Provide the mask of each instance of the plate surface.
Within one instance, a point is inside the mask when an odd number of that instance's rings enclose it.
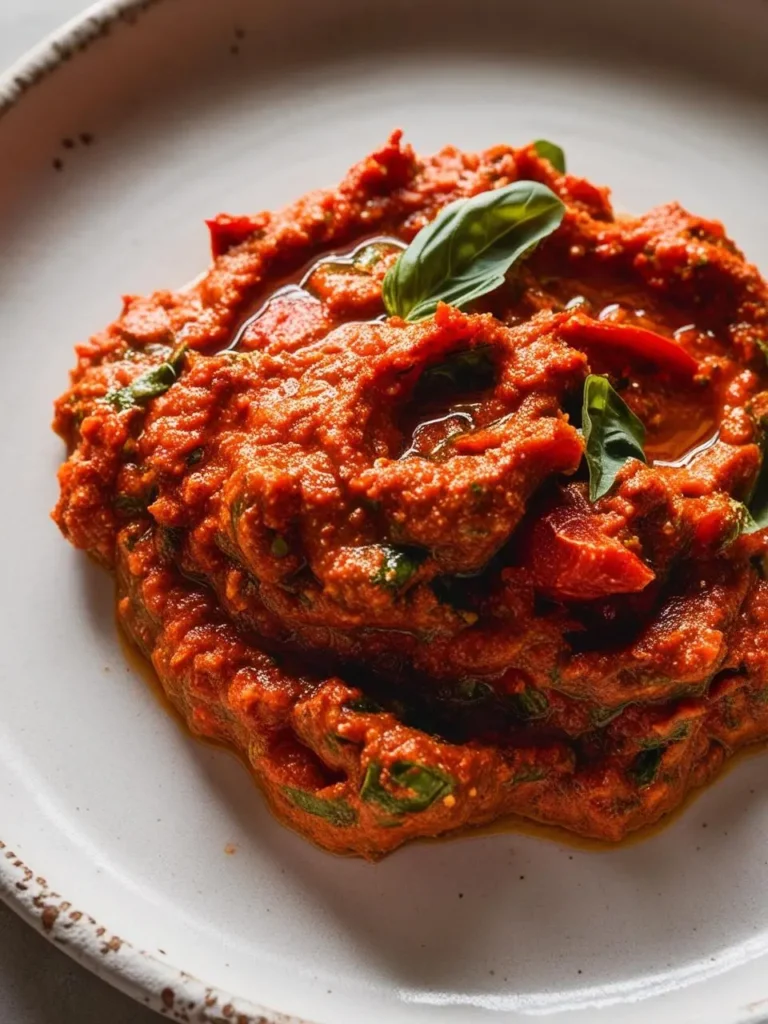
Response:
[[[117,642],[109,578],[63,542],[49,518],[61,446],[48,429],[52,398],[64,388],[74,345],[117,314],[120,294],[180,284],[198,274],[208,259],[205,216],[273,207],[338,178],[398,125],[422,153],[450,142],[469,148],[546,136],[564,145],[573,171],[612,185],[618,207],[637,211],[674,198],[698,212],[722,219],[749,256],[768,271],[768,68],[768,5],[757,0],[639,0],[635,2],[396,0],[370,5],[354,0],[131,0],[104,4],[18,66],[0,85],[0,303],[3,329],[0,370],[3,572],[0,576],[0,840],[0,891],[92,969],[177,1019],[305,1020],[320,1024],[516,1021],[543,1016],[559,1023],[737,1024],[768,1018],[768,796],[765,755],[743,761],[668,828],[639,844],[599,853],[516,833],[413,846],[374,866],[324,855],[274,822],[244,770],[232,757],[192,741],[162,709]]]

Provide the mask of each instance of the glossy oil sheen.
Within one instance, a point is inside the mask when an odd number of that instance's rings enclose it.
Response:
[[[227,349],[237,350],[251,325],[255,324],[268,310],[274,299],[288,298],[292,301],[304,302],[313,300],[314,296],[311,286],[312,277],[315,272],[329,266],[334,266],[346,270],[354,265],[355,257],[370,247],[378,245],[395,248],[404,248],[404,243],[391,236],[374,235],[363,241],[357,242],[343,251],[326,253],[314,259],[297,272],[272,285],[266,294],[262,293],[255,296],[253,301],[233,333]]]
[[[768,205],[764,200],[768,147],[768,7],[757,0],[648,0],[637,2],[550,0],[392,1],[385,5],[301,0],[157,0],[132,26],[120,23],[31,88],[0,121],[0,229],[0,299],[4,339],[0,359],[3,572],[0,576],[3,641],[0,659],[0,837],[50,885],[136,948],[261,1006],[319,1024],[478,1024],[543,1018],[559,1024],[740,1024],[768,1017],[768,796],[765,757],[745,759],[659,835],[600,855],[536,836],[505,834],[449,843],[413,845],[376,866],[327,856],[275,823],[239,763],[222,752],[191,741],[159,707],[142,677],[126,663],[114,629],[111,580],[63,542],[48,519],[62,447],[49,430],[52,397],[64,388],[74,344],[118,314],[120,294],[179,284],[196,276],[209,258],[205,216],[280,206],[313,187],[332,184],[399,124],[422,153],[451,141],[466,148],[545,137],[563,146],[573,171],[612,185],[617,208],[638,211],[674,197],[705,216],[720,217],[750,257],[768,271]],[[148,979],[124,956],[105,957],[76,942],[68,948],[139,997]],[[95,143],[66,153],[59,173],[50,166],[64,136],[92,131]]]

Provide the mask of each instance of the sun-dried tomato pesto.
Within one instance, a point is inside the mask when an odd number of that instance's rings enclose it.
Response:
[[[210,220],[214,263],[203,279],[182,292],[127,297],[118,321],[79,348],[70,388],[56,404],[55,427],[70,447],[54,517],[67,539],[117,571],[120,618],[194,732],[231,744],[247,757],[277,816],[327,849],[375,858],[416,836],[442,833],[511,812],[611,841],[659,818],[714,775],[733,750],[768,736],[768,585],[762,575],[763,534],[747,513],[760,477],[768,408],[768,287],[720,227],[669,203],[641,217],[614,216],[607,190],[561,171],[533,146],[417,157],[396,132],[384,147],[353,168],[337,189],[313,192],[281,212]],[[545,184],[566,204],[562,223],[509,271],[503,284],[462,311],[445,304],[417,323],[386,315],[382,283],[407,243],[448,204],[520,181]],[[643,430],[642,442],[600,435],[601,424],[584,420],[585,384],[606,377],[610,401]],[[615,443],[634,454],[597,468],[589,461]]]

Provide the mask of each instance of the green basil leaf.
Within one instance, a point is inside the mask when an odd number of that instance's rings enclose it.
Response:
[[[446,206],[434,220],[423,228],[386,274],[383,285],[383,296],[387,312],[414,322],[433,315],[440,300],[460,308],[500,286],[512,265],[560,225],[565,211],[565,205],[549,188],[536,182],[519,181],[502,188],[484,192],[465,200],[459,200]]]
[[[590,722],[595,728],[602,729],[621,714],[632,702],[630,701],[618,705],[608,706],[597,705],[590,711]]]
[[[371,582],[395,591],[402,589],[411,579],[418,569],[423,557],[420,553],[388,546],[383,546],[382,551],[382,558],[379,569],[371,578]]]
[[[240,492],[230,505],[230,524],[233,532],[236,532],[241,518],[247,507],[247,499],[245,495]]]
[[[545,139],[538,139],[533,144],[534,148],[538,156],[548,160],[551,165],[563,175],[566,171],[566,160],[564,152],[561,147]]]
[[[398,815],[425,810],[437,800],[450,794],[455,786],[451,777],[437,768],[420,765],[409,761],[396,761],[390,766],[389,775],[394,785],[405,792],[400,796],[391,793],[381,782],[382,767],[376,762],[372,762],[368,765],[360,792],[361,797],[365,802],[374,803],[391,815]]]
[[[767,363],[768,363],[768,342],[757,336],[754,340],[764,356]]]
[[[742,532],[749,534],[768,527],[768,447],[766,436],[764,432],[762,446],[762,462],[751,494],[746,506],[746,517]]]
[[[667,746],[660,746],[640,751],[635,757],[629,769],[629,774],[638,786],[645,787],[654,782]]]
[[[277,558],[283,558],[290,554],[290,548],[288,543],[284,537],[280,534],[276,533],[271,543],[270,548],[271,554]]]
[[[742,504],[741,508],[742,516],[740,525],[733,530],[729,535],[724,545],[727,546],[744,534],[751,534],[763,529],[768,525],[768,520],[763,516],[759,519],[755,519],[747,506]]]
[[[124,387],[108,392],[105,398],[112,406],[121,411],[144,405],[150,400],[166,392],[177,379],[186,354],[187,346],[183,344],[176,348],[166,361],[140,375],[133,381]]]
[[[142,515],[147,512],[147,507],[150,502],[150,496],[135,496],[124,494],[117,494],[114,498],[112,503],[115,510],[126,516],[135,516]]]
[[[547,774],[545,769],[540,767],[530,766],[520,770],[510,781],[511,785],[536,782],[544,780]]]
[[[377,701],[365,696],[348,700],[343,703],[343,709],[357,713],[381,713],[385,710]]]
[[[582,415],[582,429],[586,446],[585,454],[589,471],[589,495],[591,501],[595,501],[609,492],[621,467],[632,457],[646,463],[643,447],[645,430],[643,425],[613,388],[606,377],[590,374],[585,382]]]
[[[541,690],[526,686],[524,690],[508,695],[506,699],[516,716],[526,721],[539,719],[545,717],[549,711],[549,700]]]
[[[435,697],[440,703],[461,707],[484,704],[495,698],[495,692],[489,684],[481,681],[470,679],[464,679],[451,686],[444,687],[436,691]]]
[[[638,744],[645,750],[664,749],[674,744],[681,742],[687,738],[690,732],[690,723],[683,721],[677,724],[672,731],[666,736],[654,736],[641,739]]]
[[[160,525],[156,529],[155,538],[156,549],[161,559],[166,562],[173,562],[177,557],[184,538],[185,532],[183,528]]]
[[[736,525],[723,546],[727,546],[743,534],[751,534],[768,527],[768,425],[761,423],[761,433],[759,443],[762,454],[762,461],[754,484],[749,497],[745,503],[731,499],[740,516]]]
[[[337,827],[349,827],[357,823],[357,814],[353,807],[342,799],[323,799],[305,790],[295,787],[285,786],[283,791],[290,801],[296,806],[307,813],[324,818]]]
[[[765,510],[761,511],[757,509],[758,518],[754,519],[747,504],[730,497],[730,502],[735,514],[735,521],[722,543],[721,550],[725,550],[741,536],[745,534],[752,534],[768,526]]]

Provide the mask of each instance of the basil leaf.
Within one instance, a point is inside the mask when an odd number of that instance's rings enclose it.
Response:
[[[768,527],[768,427],[763,421],[759,444],[762,454],[762,460],[757,476],[749,497],[745,503],[732,499],[733,503],[739,514],[738,522],[723,546],[727,546],[743,534],[751,534]]]
[[[552,166],[562,174],[566,173],[566,160],[564,152],[561,147],[545,139],[539,139],[534,142],[533,145],[537,155],[549,161]]]
[[[295,787],[285,786],[283,791],[290,801],[301,810],[313,815],[324,818],[337,827],[349,827],[357,823],[357,814],[353,807],[342,799],[323,799],[307,791]]]
[[[762,452],[762,462],[749,499],[746,504],[745,522],[741,532],[748,534],[768,527],[768,445],[766,436],[764,432],[761,446]]]
[[[676,743],[681,742],[687,738],[690,732],[690,723],[683,721],[677,724],[669,735],[665,737],[661,736],[655,736],[644,738],[639,741],[641,747],[645,750],[665,749],[670,746]]]
[[[630,701],[618,705],[610,706],[597,705],[590,711],[590,724],[596,728],[602,729],[621,714],[632,702]]]
[[[173,562],[177,557],[184,538],[185,529],[178,527],[172,527],[161,525],[157,528],[155,535],[155,543],[157,552],[160,558],[166,562]]]
[[[396,761],[390,766],[389,777],[396,786],[405,791],[409,795],[397,796],[390,792],[381,782],[382,767],[376,762],[372,762],[368,765],[360,792],[360,796],[364,801],[376,804],[391,815],[398,815],[425,810],[439,798],[445,797],[452,792],[454,784],[450,776],[438,769],[421,765],[408,761]]]
[[[494,691],[490,685],[484,682],[470,679],[465,679],[452,686],[439,689],[436,693],[436,699],[442,703],[463,707],[482,704],[494,699],[495,695]]]
[[[135,496],[124,494],[117,494],[114,498],[112,504],[114,509],[126,516],[133,516],[142,515],[147,512],[147,507],[150,502],[150,496]]]
[[[106,400],[119,411],[125,411],[134,407],[144,405],[150,400],[166,392],[177,379],[186,354],[187,346],[183,343],[173,351],[168,360],[146,371],[126,386],[107,393]]]
[[[382,550],[382,559],[379,569],[371,578],[371,582],[395,591],[402,589],[410,580],[417,571],[422,559],[421,555],[408,550],[385,546]]]
[[[377,701],[365,696],[348,700],[343,703],[343,709],[357,713],[381,713],[385,710]]]
[[[530,766],[520,770],[511,780],[509,784],[515,785],[519,784],[536,782],[544,780],[547,774],[545,769],[540,767]]]
[[[280,534],[276,533],[271,543],[270,548],[271,554],[277,558],[283,558],[290,554],[290,548],[288,543],[284,537]]]
[[[413,322],[433,315],[440,300],[460,308],[500,286],[511,266],[541,240],[553,232],[561,223],[565,210],[564,204],[549,188],[536,182],[519,181],[502,188],[484,192],[467,199],[451,203],[429,224],[422,229],[386,274],[383,285],[383,297],[387,312]]]
[[[606,377],[590,374],[585,382],[582,415],[582,429],[586,447],[585,454],[590,476],[589,491],[590,500],[595,501],[609,492],[621,467],[632,457],[646,463],[643,445],[646,430],[643,425],[613,388]]]
[[[768,510],[764,509],[760,513],[759,518],[755,518],[750,509],[744,506],[744,515],[743,524],[741,528],[732,539],[735,540],[739,536],[743,534],[750,534],[755,533],[768,527]]]
[[[237,531],[239,522],[247,506],[247,499],[245,495],[240,492],[230,505],[230,524],[233,532]]]
[[[517,717],[527,721],[546,717],[549,711],[549,700],[543,692],[527,685],[524,690],[508,695],[506,699]]]

